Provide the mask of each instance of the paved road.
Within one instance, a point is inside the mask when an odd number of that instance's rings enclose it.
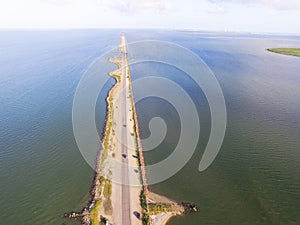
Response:
[[[122,157],[122,163],[123,161],[122,168],[122,225],[131,225],[131,219],[130,198],[130,186],[129,186],[125,184],[129,184],[129,174],[128,161],[128,157]],[[128,115],[128,109],[126,97],[127,91],[122,91],[122,95],[121,97],[122,101],[121,105],[122,109],[121,108],[122,118],[122,127],[123,125],[122,132],[122,147],[121,151],[123,156],[128,156],[128,150],[127,143],[128,131],[127,127],[128,127],[127,121]],[[121,86],[123,90],[126,90],[127,83],[127,79],[126,79],[128,67],[127,57],[127,53],[125,37],[122,37],[122,43],[121,41],[122,47],[122,67]]]

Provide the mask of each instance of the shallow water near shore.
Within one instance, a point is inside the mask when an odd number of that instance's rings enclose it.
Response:
[[[165,182],[151,186],[151,190],[179,201],[192,201],[197,203],[200,209],[198,213],[172,219],[169,224],[229,224],[277,224],[294,225],[299,224],[300,198],[300,139],[300,58],[278,55],[264,51],[266,48],[284,45],[300,47],[300,37],[206,33],[194,33],[174,31],[132,31],[125,31],[128,42],[149,39],[172,41],[189,49],[204,60],[215,74],[223,90],[228,112],[228,123],[224,143],[218,157],[209,169],[201,173],[197,169],[209,136],[210,126],[209,107],[204,95],[188,76],[175,68],[165,65],[159,65],[151,62],[132,66],[132,80],[154,74],[171,79],[181,85],[193,99],[199,112],[201,123],[200,142],[192,159],[180,172]],[[0,82],[1,103],[0,114],[0,204],[0,224],[76,224],[76,222],[62,218],[63,213],[73,210],[79,210],[87,203],[93,172],[85,162],[77,148],[72,129],[72,103],[77,84],[84,72],[93,61],[106,51],[116,46],[119,42],[120,30],[79,30],[75,31],[0,31],[0,63],[1,67]],[[166,158],[175,147],[179,136],[179,117],[174,108],[161,99],[155,98],[147,98],[137,104],[137,109],[142,137],[149,137],[148,123],[151,118],[157,116],[162,117],[168,126],[167,136],[161,145],[154,150],[145,153],[146,163],[152,164]],[[96,120],[101,133],[105,117],[105,96],[113,83],[110,79],[99,97]],[[100,76],[106,76],[105,72]]]

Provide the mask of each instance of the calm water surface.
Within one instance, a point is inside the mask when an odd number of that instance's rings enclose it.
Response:
[[[208,104],[203,93],[187,75],[173,67],[151,63],[137,64],[132,67],[133,80],[153,74],[171,79],[181,85],[193,99],[197,107],[201,121],[200,141],[192,159],[178,174],[166,181],[151,187],[155,191],[179,201],[186,200],[195,202],[199,205],[200,213],[172,219],[170,225],[189,224],[197,225],[218,224],[230,225],[243,224],[270,224],[295,225],[300,223],[300,131],[300,58],[278,55],[264,51],[268,47],[291,46],[300,47],[300,37],[256,35],[231,35],[227,34],[150,31],[126,31],[128,42],[147,39],[171,41],[184,46],[200,56],[209,66],[215,74],[223,90],[227,105],[228,121],[224,143],[218,157],[209,169],[201,173],[197,169],[209,136],[210,126],[210,113]],[[72,130],[72,103],[77,84],[87,68],[99,56],[119,43],[119,30],[78,30],[76,31],[1,31],[0,42],[0,182],[0,224],[76,224],[71,221],[62,219],[63,212],[79,209],[86,203],[93,172],[83,159],[76,145]],[[177,144],[180,126],[179,117],[174,108],[161,99],[149,98],[138,103],[137,108],[143,137],[149,136],[148,123],[152,117],[157,116],[164,118],[168,128],[167,136],[160,146],[145,154],[148,165],[154,163],[168,156]],[[104,98],[112,82],[100,94],[96,120],[101,131],[105,115],[105,105]],[[98,76],[107,76],[105,72]]]

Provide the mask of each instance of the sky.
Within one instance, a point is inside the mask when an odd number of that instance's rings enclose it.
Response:
[[[215,31],[246,32],[285,33],[295,33],[300,34],[300,0],[0,0],[0,28],[5,29],[14,29],[18,28],[27,29],[45,29],[96,28],[151,28],[174,29],[202,30]]]

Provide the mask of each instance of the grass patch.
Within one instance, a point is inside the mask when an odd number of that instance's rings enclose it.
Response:
[[[150,204],[148,205],[149,213],[150,215],[154,215],[164,212],[172,212],[173,210],[171,205],[167,204]]]
[[[104,162],[107,158],[108,154],[108,151],[105,147],[102,152],[101,159],[101,164],[102,166]]]
[[[111,181],[106,179],[104,187],[103,194],[105,198],[110,198],[112,193],[112,186]]]
[[[101,205],[101,201],[99,201],[101,200],[97,201],[94,207],[91,211],[89,217],[90,215],[91,225],[99,225],[100,221],[99,209]]]
[[[111,120],[112,120],[113,110],[113,108],[110,109],[110,114],[109,119],[106,123],[105,130],[106,130],[105,135],[103,141],[103,147],[105,152],[106,150],[106,154],[107,152],[111,147],[109,144],[109,141],[112,135],[110,134],[112,134],[114,130],[113,129],[113,124]],[[103,156],[104,160],[103,161],[106,159],[107,155],[107,154]]]
[[[268,51],[280,54],[295,56],[296,56],[300,57],[300,48],[271,48],[267,49]]]

